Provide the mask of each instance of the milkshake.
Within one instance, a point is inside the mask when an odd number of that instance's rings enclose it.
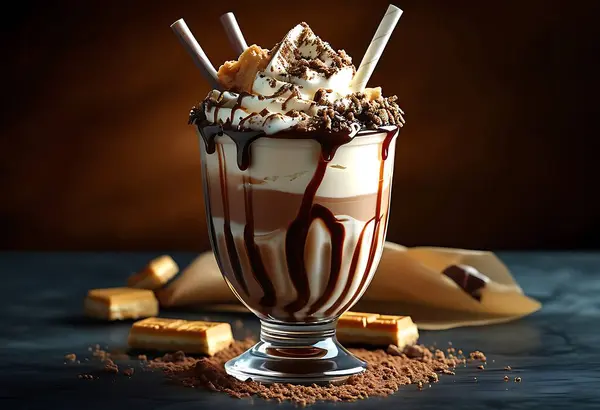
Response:
[[[295,26],[271,51],[254,45],[245,49],[238,60],[226,62],[218,71],[219,90],[212,90],[202,102],[191,110],[189,122],[195,127],[200,138],[204,190],[211,243],[224,278],[234,293],[262,322],[261,342],[248,352],[226,365],[227,371],[238,378],[265,381],[331,381],[364,370],[364,363],[352,356],[335,341],[335,320],[355,304],[367,288],[379,262],[387,230],[396,138],[404,123],[403,113],[393,97],[382,97],[380,87],[355,90],[352,85],[356,71],[351,59],[343,50],[337,51],[313,33],[306,23]]]

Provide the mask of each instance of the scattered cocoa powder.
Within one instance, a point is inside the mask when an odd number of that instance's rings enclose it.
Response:
[[[404,353],[403,352],[398,346],[394,345],[389,345],[386,351],[389,355],[396,356],[400,356]]]
[[[75,362],[77,357],[74,353],[70,353],[64,356],[65,361],[66,360],[71,362]]]
[[[99,344],[96,344],[95,346],[88,349],[92,351],[92,356],[102,361],[104,361],[110,358],[110,353],[102,349],[101,349]]]
[[[487,359],[484,353],[479,351],[474,351],[469,354],[470,359],[472,360],[476,360],[484,362],[488,360]]]
[[[119,373],[119,369],[117,365],[111,359],[107,359],[105,362],[104,370],[105,372],[114,373],[116,374]]]
[[[452,374],[451,369],[459,362],[453,359],[434,357],[433,353],[423,346],[411,346],[402,351],[396,347],[390,346],[387,351],[381,350],[350,349],[352,353],[368,363],[369,367],[364,373],[349,377],[343,385],[297,385],[276,383],[267,385],[252,381],[242,382],[226,374],[223,366],[226,361],[239,355],[254,344],[251,340],[236,342],[226,349],[209,358],[199,359],[188,357],[179,352],[166,355],[148,362],[148,367],[162,371],[174,380],[188,387],[199,387],[226,393],[233,397],[240,398],[254,396],[279,402],[290,401],[300,405],[306,405],[321,401],[354,401],[374,396],[387,396],[397,391],[401,385],[416,384],[421,388],[426,384],[438,381],[438,372]]]

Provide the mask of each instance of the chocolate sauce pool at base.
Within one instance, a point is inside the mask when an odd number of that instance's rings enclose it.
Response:
[[[289,277],[296,292],[295,300],[282,306],[290,320],[294,320],[294,314],[307,307],[305,321],[311,321],[310,316],[324,307],[330,300],[340,279],[346,231],[344,225],[328,207],[315,202],[316,194],[325,176],[328,165],[335,155],[338,148],[358,138],[376,134],[385,133],[380,152],[379,184],[375,204],[375,213],[362,228],[352,258],[348,277],[341,295],[325,312],[325,316],[332,317],[341,313],[351,307],[363,293],[379,247],[381,230],[387,226],[388,211],[383,209],[384,189],[383,185],[385,164],[391,143],[398,131],[398,127],[388,127],[380,129],[359,132],[355,137],[345,133],[297,133],[283,132],[267,137],[282,139],[312,139],[321,145],[320,154],[315,171],[302,196],[298,211],[287,227],[285,238],[285,253]],[[229,204],[226,158],[222,148],[215,141],[217,136],[224,135],[221,125],[197,126],[208,155],[216,154],[218,158],[223,218],[223,239],[232,273],[239,287],[233,286],[244,301],[264,315],[268,317],[278,302],[276,289],[268,274],[263,257],[255,240],[255,225],[253,207],[253,185],[247,176],[243,175],[244,214],[243,244],[253,276],[264,294],[257,303],[252,303],[248,286],[231,226],[231,215]],[[330,269],[329,276],[324,292],[311,306],[307,306],[310,300],[311,293],[305,258],[305,250],[310,227],[315,220],[320,220],[326,228],[331,239]],[[242,172],[251,166],[251,146],[254,141],[266,135],[262,132],[226,130],[226,134],[235,143],[237,154],[237,166]],[[365,268],[359,273],[360,252],[369,224],[374,225]],[[207,199],[210,228],[217,259],[222,264],[211,211],[209,194]],[[357,274],[360,284],[351,299],[342,305]]]

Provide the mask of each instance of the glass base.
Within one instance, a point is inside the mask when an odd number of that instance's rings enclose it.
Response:
[[[242,381],[251,380],[267,384],[276,383],[310,384],[315,383],[320,384],[341,382],[350,376],[363,372],[366,368],[366,363],[354,356],[338,343],[335,336],[336,321],[323,324],[296,324],[290,325],[261,321],[261,334],[259,342],[241,355],[225,363],[225,369],[227,373]]]

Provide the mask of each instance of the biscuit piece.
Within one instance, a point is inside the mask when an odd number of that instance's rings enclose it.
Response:
[[[186,353],[197,353],[211,356],[230,345],[234,341],[229,323],[198,321],[190,321],[175,319],[157,318],[153,317],[139,321],[133,324],[129,334],[128,343],[130,347],[139,349],[165,351],[182,351]]]
[[[154,290],[158,289],[163,286],[179,272],[179,268],[176,262],[168,255],[164,255],[150,261],[146,267],[138,273],[131,276],[128,280],[128,287]]]
[[[269,50],[263,49],[256,45],[251,45],[240,55],[237,61],[227,61],[220,67],[217,74],[219,83],[223,86],[223,89],[230,90],[237,92],[245,92],[252,93],[252,87],[256,78],[257,73],[264,70],[270,61],[270,57]]]
[[[401,349],[408,345],[416,344],[419,336],[417,328],[409,316],[401,316],[383,315],[371,313],[347,312],[339,318],[337,326],[337,338],[341,343],[352,344],[362,344],[378,346],[386,346],[390,344],[396,345]]]
[[[131,275],[127,281],[127,286],[134,288],[155,290],[161,288],[179,272],[179,267],[175,261],[167,254],[151,260],[145,268],[133,275]]]
[[[169,255],[164,255],[154,259],[152,259],[144,269],[134,275],[130,276],[127,285],[131,288],[135,288],[155,290],[161,288],[179,272],[179,267]]]
[[[105,320],[112,320],[135,319],[158,315],[158,302],[152,291],[144,289],[123,288],[117,288],[95,289],[89,291],[84,303],[84,311],[87,316]]]

